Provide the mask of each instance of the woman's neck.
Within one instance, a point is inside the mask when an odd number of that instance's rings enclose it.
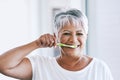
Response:
[[[73,56],[75,57],[69,56],[59,56],[57,59],[58,64],[62,67],[68,70],[70,70],[74,71],[83,69],[85,67],[91,62],[92,58],[91,58],[87,56],[83,55],[81,56]]]
[[[59,61],[63,64],[67,66],[73,66],[81,62],[82,57],[77,57],[73,56],[75,57],[69,56],[60,56],[59,59]]]

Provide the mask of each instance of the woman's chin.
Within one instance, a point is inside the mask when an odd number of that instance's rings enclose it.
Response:
[[[72,57],[80,56],[80,53],[66,53],[67,56]]]
[[[76,49],[70,48],[65,48],[67,49],[63,49],[63,53],[69,55],[74,56],[82,54],[81,53],[81,49],[77,49],[76,47]]]

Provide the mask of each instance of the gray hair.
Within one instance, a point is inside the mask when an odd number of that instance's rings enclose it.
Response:
[[[54,20],[54,24],[55,26],[54,31],[57,32],[63,27],[67,24],[71,24],[71,23],[75,26],[79,26],[79,24],[81,24],[87,35],[88,31],[88,19],[87,18],[80,10],[76,9],[69,9],[71,10],[63,11],[61,12],[56,15]]]

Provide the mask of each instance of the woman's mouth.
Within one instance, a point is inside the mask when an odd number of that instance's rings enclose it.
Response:
[[[74,48],[72,49],[77,48],[81,45],[68,44],[58,43],[57,45],[61,47]]]

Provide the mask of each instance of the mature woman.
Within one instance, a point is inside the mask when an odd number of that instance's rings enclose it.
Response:
[[[31,79],[34,80],[113,80],[111,73],[107,65],[102,61],[95,58],[90,57],[84,54],[83,52],[85,45],[87,37],[88,31],[87,19],[85,15],[78,10],[76,9],[70,9],[72,10],[64,11],[56,15],[55,18],[54,22],[55,24],[55,31],[54,35],[48,34],[41,35],[40,38],[30,43],[13,49],[8,51],[2,55],[0,57],[0,72],[8,76],[9,76],[20,79],[31,80]],[[52,47],[56,47],[54,46],[59,46],[60,51],[60,55],[57,57],[44,57],[39,55],[35,55],[27,58],[28,57],[24,57],[27,55],[32,51],[39,48]]]

